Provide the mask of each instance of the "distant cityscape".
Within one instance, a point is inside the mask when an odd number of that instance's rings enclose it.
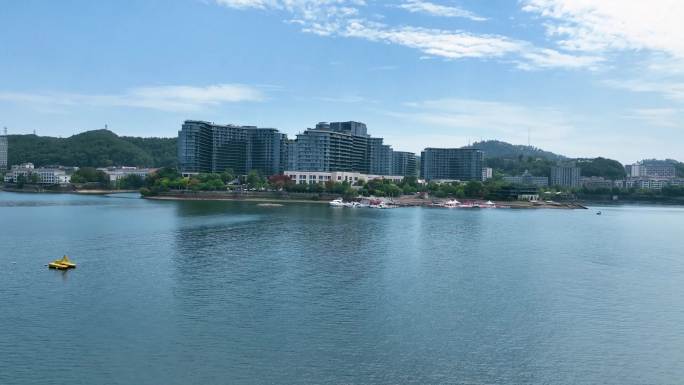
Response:
[[[197,120],[186,120],[178,131],[177,152],[179,173],[186,176],[230,170],[237,175],[245,175],[253,170],[264,176],[285,175],[297,184],[311,184],[331,181],[355,183],[361,180],[383,179],[398,183],[406,177],[414,177],[425,183],[487,181],[495,176],[493,170],[485,165],[485,152],[476,148],[425,148],[419,156],[412,152],[395,150],[380,137],[371,137],[365,123],[356,121],[334,122],[320,122],[291,139],[277,129],[227,124],[223,125]],[[529,189],[555,186],[570,189],[631,189],[660,190],[667,186],[684,186],[684,178],[678,178],[675,165],[669,161],[646,160],[625,166],[625,178],[612,179],[596,176],[582,176],[582,161],[561,161],[550,169],[550,176],[534,175],[528,171],[518,175],[499,175],[503,181],[511,185],[524,186]],[[8,142],[6,128],[0,136],[0,170],[5,170],[4,183],[25,182],[46,185],[68,184],[77,166],[68,167],[60,165],[36,167],[30,163],[13,165],[8,170]],[[156,169],[118,166],[97,168],[106,174],[112,184],[130,175],[136,175],[143,179]]]

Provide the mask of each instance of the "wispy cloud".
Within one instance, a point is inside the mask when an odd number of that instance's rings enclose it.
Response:
[[[673,0],[630,1],[623,0],[522,0],[523,10],[538,15],[544,19],[548,35],[565,49],[579,51],[636,50],[644,49],[662,52],[678,57],[684,57],[684,29],[680,27],[684,14],[684,2]]]
[[[448,6],[420,0],[409,0],[396,6],[397,7],[413,13],[422,13],[434,16],[443,17],[464,18],[476,21],[486,21],[487,19],[462,8],[454,6]]]
[[[394,26],[369,20],[361,16],[362,1],[338,0],[302,0],[280,1],[252,0],[216,0],[217,4],[238,9],[251,8],[280,10],[288,12],[287,22],[300,25],[303,31],[323,36],[333,36],[364,39],[370,41],[398,45],[418,50],[424,55],[452,60],[467,58],[496,59],[511,63],[524,70],[555,68],[565,68],[569,69],[584,68],[594,69],[604,60],[600,57],[592,55],[578,55],[547,48],[538,47],[529,42],[495,34],[485,34],[459,30],[447,30],[400,25]],[[456,15],[456,8],[436,5],[431,3],[410,0],[404,4],[422,12],[435,12],[448,9],[447,14]]]
[[[528,130],[533,133],[536,142],[552,143],[569,135],[576,129],[572,123],[563,111],[553,108],[535,106],[531,107],[519,104],[497,101],[445,98],[406,103],[407,108],[399,112],[393,110],[386,113],[391,116],[409,120],[415,122],[418,127],[425,126],[441,129],[447,129],[462,136],[466,133],[471,133],[510,141],[514,143],[526,143]]]
[[[662,80],[650,80],[643,78],[637,78],[633,79],[627,79],[621,80],[613,79],[605,80],[603,83],[613,88],[627,90],[635,92],[652,93],[656,93],[661,94],[674,101],[684,102],[684,81]]]
[[[240,84],[218,84],[204,87],[186,86],[154,86],[133,88],[118,94],[95,94],[52,92],[20,92],[0,91],[0,101],[30,104],[42,106],[72,106],[83,105],[101,107],[128,107],[152,109],[166,111],[195,111],[204,108],[228,103],[245,102],[257,102],[265,99],[264,94],[257,88]]]

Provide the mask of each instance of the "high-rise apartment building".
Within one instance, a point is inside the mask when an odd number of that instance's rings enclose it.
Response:
[[[393,151],[391,147],[388,145],[383,144],[383,138],[368,138],[368,145],[369,169],[370,174],[379,175],[390,175],[392,172],[392,155]]]
[[[382,138],[374,138],[368,135],[366,124],[359,122],[321,122],[290,140],[276,129],[251,126],[222,125],[201,121],[188,120],[183,124],[178,136],[178,154],[179,166],[183,174],[194,173],[221,172],[230,168],[237,174],[245,174],[252,170],[257,170],[263,175],[271,175],[281,173],[286,170],[293,171],[326,172],[346,171],[374,175],[392,175],[394,160],[391,146],[384,144]],[[411,163],[415,164],[415,156],[405,167],[411,170]]]
[[[392,168],[391,175],[412,176],[417,176],[417,161],[416,156],[414,153],[402,151],[393,151],[392,156]]]
[[[8,166],[8,142],[6,129],[5,128],[0,136],[0,171],[7,170]]]
[[[581,175],[581,170],[578,166],[577,168],[573,162],[568,164],[555,166],[556,167],[551,167],[550,185],[554,186],[569,187],[581,187],[581,180],[580,182]]]
[[[236,174],[243,175],[254,169],[265,176],[281,173],[285,169],[287,154],[287,139],[285,135],[272,128],[260,128],[253,126],[219,125],[201,121],[186,121],[179,132],[178,139],[178,154],[179,166],[182,173],[221,172],[231,168]]]
[[[388,145],[383,144],[383,138],[374,138],[368,135],[366,124],[359,122],[350,121],[346,122],[319,122],[315,127],[297,135],[296,140],[289,143],[288,171],[312,171],[321,172],[344,171],[357,172],[365,174],[390,175],[392,171],[392,148]]]
[[[428,180],[441,180],[482,181],[483,151],[476,149],[448,148],[426,148],[421,154],[421,178]]]

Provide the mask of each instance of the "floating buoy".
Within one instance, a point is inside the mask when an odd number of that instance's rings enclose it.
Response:
[[[50,269],[64,270],[77,267],[76,266],[76,264],[71,261],[68,257],[69,256],[64,255],[62,258],[49,263],[48,266]]]

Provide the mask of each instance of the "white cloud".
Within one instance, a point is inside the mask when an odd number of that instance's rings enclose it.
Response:
[[[399,45],[418,50],[426,55],[454,60],[465,58],[498,59],[514,63],[518,68],[526,70],[554,68],[584,68],[595,69],[603,59],[592,55],[577,55],[546,48],[540,48],[528,42],[500,35],[475,33],[465,31],[436,29],[408,26],[393,26],[360,18],[360,7],[365,4],[359,1],[341,0],[321,0],[317,1],[295,0],[274,1],[260,0],[216,0],[218,4],[239,9],[245,8],[247,2],[253,8],[263,8],[287,11],[291,16],[286,22],[301,25],[302,31],[323,36],[335,36],[359,38],[371,41]],[[424,10],[428,3],[410,0],[408,4],[422,4]],[[430,6],[431,11],[437,9]]]
[[[502,36],[492,35],[477,35],[461,31],[449,31],[411,27],[390,28],[383,24],[363,21],[364,20],[350,20],[344,29],[337,32],[340,36],[362,38],[368,40],[396,44],[417,49],[427,54],[452,59],[471,57],[498,57],[521,50],[521,43]]]
[[[567,50],[588,51],[621,50],[648,50],[664,52],[677,57],[684,57],[684,29],[681,24],[684,17],[684,1],[678,0],[522,0],[523,10],[538,15],[547,20],[546,29],[550,37],[558,39],[558,44]]]
[[[418,0],[409,0],[396,7],[401,8],[413,13],[422,13],[434,16],[445,17],[466,18],[475,21],[484,21],[488,19],[480,16],[479,16],[467,10],[458,7],[441,5],[426,1]]]
[[[23,92],[0,92],[0,101],[40,105],[67,106],[84,105],[100,107],[128,107],[143,108],[167,111],[193,111],[212,106],[228,103],[262,101],[265,97],[259,89],[241,84],[220,84],[203,87],[185,86],[157,86],[133,88],[123,93],[117,94],[91,94],[48,92],[27,93]]]
[[[652,93],[658,93],[663,95],[672,100],[684,102],[684,81],[651,80],[638,78],[636,79],[630,79],[618,80],[612,79],[604,81],[603,83],[614,88],[627,90],[635,92]]]

